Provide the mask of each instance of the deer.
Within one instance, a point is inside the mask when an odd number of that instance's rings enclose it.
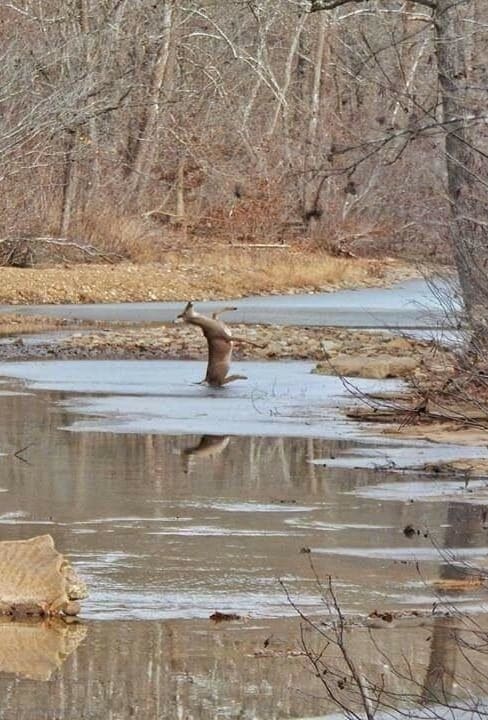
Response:
[[[202,314],[195,311],[193,302],[189,301],[182,312],[176,317],[175,322],[182,322],[200,327],[207,341],[208,349],[208,360],[206,376],[200,384],[206,383],[213,387],[222,387],[236,380],[246,380],[247,376],[236,374],[228,375],[230,367],[233,345],[235,343],[243,343],[262,348],[263,346],[246,339],[235,337],[230,330],[220,318],[223,313],[237,310],[235,307],[225,307],[212,313],[211,317]]]

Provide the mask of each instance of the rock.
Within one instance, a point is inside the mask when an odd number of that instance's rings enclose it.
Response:
[[[266,351],[267,349],[267,355],[270,357],[278,357],[280,356],[281,346],[279,342],[275,341],[274,342],[270,342],[267,346]]]
[[[409,356],[392,356],[383,354],[369,357],[362,355],[351,356],[347,355],[337,355],[331,362],[319,363],[312,372],[319,374],[332,375],[336,374],[349,377],[357,377],[379,379],[405,377],[411,375],[418,366],[419,362],[418,358]]]
[[[325,353],[330,354],[334,354],[338,352],[340,348],[340,343],[330,340],[322,340],[320,343],[320,347]]]
[[[389,340],[386,344],[386,348],[389,352],[394,354],[399,353],[408,353],[412,348],[412,343],[409,339],[401,337],[396,337]]]
[[[460,458],[449,461],[443,461],[436,463],[425,463],[422,467],[423,470],[432,474],[444,474],[464,477],[465,479],[470,478],[486,478],[488,475],[488,460],[485,458]]]
[[[0,542],[0,615],[59,615],[67,610],[70,615],[80,606],[73,602],[87,597],[87,587],[77,575],[67,560],[55,550],[53,538],[49,535],[44,535],[25,540]]]
[[[78,600],[73,600],[67,602],[63,609],[64,614],[68,616],[77,616],[81,611],[81,606]]]
[[[225,621],[233,621],[240,620],[241,616],[235,613],[228,613],[216,611],[211,615],[210,614],[210,619],[217,623]]]
[[[411,538],[416,535],[414,534],[419,534],[419,531],[416,531],[414,527],[410,524],[409,524],[403,529],[403,533],[407,538]]]

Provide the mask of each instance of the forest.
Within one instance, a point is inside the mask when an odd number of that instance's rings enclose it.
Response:
[[[488,0],[0,0],[0,362],[2,498],[0,517],[0,715],[2,719],[259,718],[267,720],[481,718],[488,717],[487,513],[488,463]]]
[[[161,240],[176,242],[182,235],[206,240],[281,242],[310,236],[328,248],[345,248],[359,254],[393,253],[449,259],[449,204],[444,145],[446,132],[456,119],[443,117],[437,58],[440,47],[432,19],[433,2],[406,0],[363,2],[301,2],[297,0],[214,0],[203,2],[164,0],[22,0],[0,3],[0,25],[2,36],[0,144],[2,195],[2,239],[37,238],[82,239],[131,257],[138,237],[149,237],[156,249]],[[481,0],[456,3],[452,41],[443,49],[458,63],[462,54],[463,91],[458,101],[465,130],[482,155],[486,146],[486,43],[488,12]]]

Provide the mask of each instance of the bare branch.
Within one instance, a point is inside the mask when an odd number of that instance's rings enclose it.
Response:
[[[314,12],[326,10],[331,10],[344,5],[348,4],[352,2],[357,3],[361,3],[368,0],[311,0],[311,5],[309,12]],[[415,3],[434,9],[437,7],[435,0],[414,0]]]

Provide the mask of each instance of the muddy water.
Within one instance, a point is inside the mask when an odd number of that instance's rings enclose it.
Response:
[[[344,610],[363,614],[375,609],[430,608],[437,598],[431,581],[452,575],[452,559],[484,565],[488,543],[483,482],[474,489],[454,479],[449,486],[425,475],[405,475],[336,461],[379,449],[342,426],[334,409],[344,399],[326,380],[321,393],[306,364],[290,364],[291,386],[286,390],[278,363],[260,383],[261,400],[273,399],[272,412],[256,408],[255,386],[237,385],[216,397],[191,384],[196,365],[179,363],[179,370],[164,363],[86,363],[4,364],[2,389],[1,449],[8,454],[0,459],[0,539],[19,539],[48,531],[87,581],[91,591],[78,627],[0,625],[0,718],[20,718],[288,718],[318,715],[332,709],[304,657],[296,654],[300,647],[298,621],[279,581],[283,581],[300,607],[315,618],[325,609],[309,566],[310,550],[320,576],[331,575]],[[454,654],[451,634],[429,626],[378,632],[389,653],[405,653],[423,681],[439,644]],[[374,673],[379,667],[366,643],[367,633],[358,630],[353,638],[355,656]],[[461,594],[444,595],[443,600],[474,609],[483,604],[483,592],[475,588]],[[241,622],[216,624],[208,619],[215,610],[240,614]],[[330,422],[308,426],[304,407],[327,414]],[[407,539],[402,530],[410,523],[421,532]],[[392,674],[392,688],[402,690],[402,679]],[[22,462],[11,453],[28,445]],[[434,544],[450,550],[448,558],[434,548]],[[187,433],[173,432],[185,420]],[[195,432],[203,419],[208,433]],[[221,402],[225,407],[221,414],[211,408]],[[262,434],[252,434],[254,421]]]

